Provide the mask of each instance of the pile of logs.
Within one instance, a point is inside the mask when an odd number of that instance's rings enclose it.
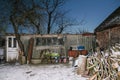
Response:
[[[99,48],[95,50],[97,51],[96,52],[87,58],[87,68],[89,76],[91,76],[89,80],[119,80],[120,78],[120,45],[118,44],[117,44],[113,46],[106,50],[102,51],[101,52]]]

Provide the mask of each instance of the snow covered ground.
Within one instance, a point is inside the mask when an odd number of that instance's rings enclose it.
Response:
[[[70,66],[63,64],[56,64],[52,65],[54,64],[44,65],[16,65],[4,64],[0,64],[0,80],[87,80],[87,79],[82,77],[79,75],[77,75],[74,68]]]

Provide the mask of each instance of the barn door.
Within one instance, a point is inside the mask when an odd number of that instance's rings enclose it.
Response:
[[[14,36],[10,36],[8,37],[7,38],[7,59],[8,63],[10,61],[18,60],[18,45],[15,37]]]

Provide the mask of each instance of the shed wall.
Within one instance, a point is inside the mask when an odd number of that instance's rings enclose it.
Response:
[[[96,32],[96,37],[98,41],[99,46],[102,47],[106,48],[110,46],[115,44],[116,43],[120,43],[120,26],[116,26],[118,27],[115,26],[115,27],[98,32]]]

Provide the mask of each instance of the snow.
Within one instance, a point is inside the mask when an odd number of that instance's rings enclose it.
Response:
[[[64,64],[54,64],[38,65],[15,65],[11,64],[13,65],[7,64],[0,64],[0,80],[87,80],[87,78],[82,77],[79,75],[77,75],[77,74],[74,67]]]

